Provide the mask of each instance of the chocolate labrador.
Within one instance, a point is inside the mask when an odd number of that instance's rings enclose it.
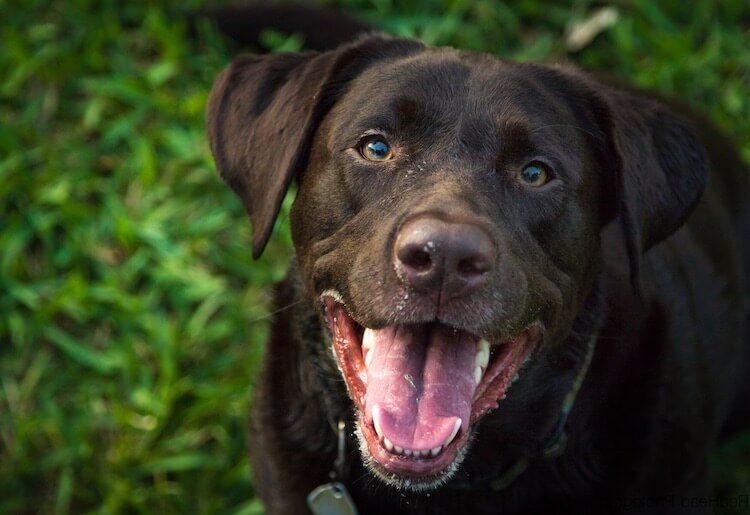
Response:
[[[291,271],[276,291],[276,313],[253,406],[249,433],[256,489],[271,513],[304,514],[310,505],[319,513],[520,513],[547,509],[558,513],[685,512],[679,500],[709,494],[708,458],[720,435],[744,426],[750,417],[748,295],[750,208],[747,173],[733,148],[710,123],[643,93],[607,85],[575,68],[518,62],[371,33],[329,51],[238,56],[216,79],[208,105],[208,132],[218,171],[244,203],[253,225],[252,256],[261,256],[290,183],[299,184],[290,219],[295,252]]]

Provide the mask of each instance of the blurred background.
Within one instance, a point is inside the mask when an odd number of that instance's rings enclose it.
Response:
[[[81,0],[50,2],[0,0],[0,429],[0,513],[263,513],[254,496],[244,439],[254,374],[267,332],[270,285],[283,276],[289,258],[288,198],[271,242],[261,261],[251,261],[249,225],[239,202],[219,180],[209,152],[204,129],[204,108],[213,76],[239,51],[206,22],[189,31],[185,13],[206,3],[190,0],[154,3]],[[611,2],[533,0],[343,0],[326,1],[391,33],[522,60],[567,60],[676,97],[711,115],[740,145],[744,159],[750,163],[750,1],[637,0]],[[723,444],[714,454],[713,469],[717,495],[750,494],[750,432]],[[300,35],[266,31],[261,41],[268,50],[295,50],[305,47]]]

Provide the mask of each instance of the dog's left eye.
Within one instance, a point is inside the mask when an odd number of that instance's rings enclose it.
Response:
[[[360,152],[364,158],[370,161],[380,162],[390,160],[393,154],[390,145],[381,137],[372,137],[360,145]]]
[[[546,184],[551,179],[551,175],[546,165],[542,163],[534,162],[525,166],[519,174],[519,179],[528,186],[535,187],[540,187]]]

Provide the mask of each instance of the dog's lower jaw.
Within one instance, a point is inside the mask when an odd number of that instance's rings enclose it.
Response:
[[[439,473],[430,476],[417,478],[400,475],[396,473],[383,470],[370,452],[369,447],[362,428],[363,420],[358,415],[356,423],[355,432],[359,446],[360,454],[366,469],[386,485],[398,491],[421,493],[427,493],[438,489],[450,481],[459,469],[469,450],[473,439],[473,431],[471,431],[463,445],[458,449],[455,457],[451,463]]]

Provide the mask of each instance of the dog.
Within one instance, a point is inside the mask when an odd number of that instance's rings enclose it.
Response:
[[[299,185],[290,216],[295,255],[290,271],[275,292],[276,311],[251,414],[250,450],[255,486],[269,513],[389,513],[522,513],[553,509],[556,513],[683,512],[682,506],[658,500],[709,495],[708,459],[719,437],[746,426],[750,417],[749,285],[750,177],[730,142],[708,121],[678,105],[645,92],[610,84],[571,66],[521,63],[369,32],[330,50],[238,56],[215,80],[207,110],[209,143],[221,176],[243,202],[252,222],[252,256],[261,256],[290,184]]]

